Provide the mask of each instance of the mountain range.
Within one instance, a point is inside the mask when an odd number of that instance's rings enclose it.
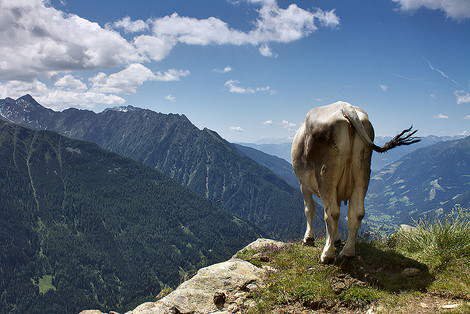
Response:
[[[134,107],[129,110],[106,110],[98,114],[87,110],[69,109],[57,112],[46,108],[37,103],[29,94],[15,100],[8,98],[0,100],[0,113],[6,120],[24,125],[36,130],[47,129],[72,138],[94,142],[103,148],[143,163],[157,169],[201,195],[219,203],[227,210],[242,219],[255,223],[268,232],[270,236],[279,239],[299,238],[303,235],[305,224],[302,196],[298,188],[292,186],[268,169],[242,154],[235,146],[221,138],[217,133],[206,128],[201,130],[192,124],[186,116],[174,114],[164,114]],[[323,232],[322,205],[317,203],[317,213],[314,224]]]
[[[233,144],[239,153],[253,160],[259,164],[267,168],[285,181],[290,185],[295,188],[299,188],[299,182],[294,174],[292,165],[288,162],[281,158],[253,148],[252,147],[239,144]]]
[[[438,215],[449,214],[456,205],[462,208],[470,208],[470,136],[462,139],[446,141],[418,149],[395,162],[379,170],[372,172],[368,193],[366,199],[366,218],[377,228],[383,228],[393,232],[402,223],[411,223],[414,219],[427,218],[431,219]]]
[[[128,310],[145,301],[154,300],[156,294],[165,286],[175,286],[188,275],[200,268],[228,258],[243,246],[266,233],[253,224],[240,220],[213,202],[200,196],[158,171],[133,160],[104,150],[94,143],[74,140],[49,131],[37,131],[0,120],[0,313],[77,313],[84,309],[97,308],[103,311],[116,310]]]
[[[439,142],[443,142],[452,140],[461,139],[465,137],[464,135],[448,136],[437,136],[431,135],[429,136],[421,137],[421,141],[411,146],[401,146],[382,154],[373,154],[372,157],[371,169],[376,170],[380,169],[398,160],[404,156],[420,148],[435,144]],[[236,143],[238,144],[247,147],[253,148],[264,153],[281,158],[291,164],[291,158],[290,154],[292,142],[285,142],[283,143],[255,144],[256,143]],[[382,146],[393,138],[389,136],[375,136],[374,143],[379,146]]]
[[[420,137],[421,141],[412,145],[406,146],[400,146],[386,152],[382,154],[378,153],[373,153],[372,159],[371,170],[377,170],[381,169],[386,166],[397,161],[401,158],[408,154],[413,152],[418,149],[442,142],[450,141],[464,138],[466,137],[462,135],[452,136],[441,136],[429,135],[431,136]],[[386,143],[392,139],[392,137],[376,136],[374,142],[377,146],[382,146]],[[419,129],[418,132],[419,135]]]
[[[70,109],[58,112],[43,107],[27,94],[15,100],[8,98],[0,100],[0,121],[0,139],[0,288],[0,308],[20,312],[75,312],[84,308],[117,309],[124,310],[151,298],[166,285],[175,286],[181,278],[201,267],[228,257],[241,247],[258,236],[268,236],[287,240],[300,238],[305,230],[302,198],[289,162],[244,145],[228,143],[215,132],[208,129],[198,130],[185,115],[163,114],[131,106],[111,108],[99,113],[86,110]],[[396,161],[372,173],[366,201],[366,224],[374,230],[393,231],[402,223],[415,219],[450,213],[454,207],[470,208],[470,137],[440,142],[443,138],[427,137],[405,156],[397,149]],[[324,231],[323,208],[317,203],[315,226],[317,230]],[[345,222],[341,221],[340,229],[345,230]],[[388,139],[376,138],[378,144]]]
[[[252,143],[236,143],[242,146],[249,147],[265,153],[271,155],[281,158],[291,164],[291,153],[292,141],[288,142],[278,143],[266,143],[262,144]]]

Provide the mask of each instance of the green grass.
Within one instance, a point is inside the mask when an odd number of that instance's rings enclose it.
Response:
[[[301,304],[305,307],[313,309],[328,309],[339,304],[344,307],[354,309],[365,309],[372,304],[380,304],[385,312],[400,307],[406,309],[410,302],[429,295],[439,295],[450,299],[459,298],[470,302],[470,225],[467,211],[460,211],[454,215],[448,216],[441,220],[417,222],[415,231],[411,233],[400,231],[388,239],[359,240],[356,249],[356,256],[352,259],[330,265],[323,265],[318,261],[325,241],[319,240],[315,247],[306,247],[298,243],[291,243],[281,248],[267,247],[254,251],[242,251],[237,256],[267,270],[265,277],[265,287],[251,294],[258,306],[252,310],[253,313],[269,313],[276,307],[292,304]],[[419,270],[418,274],[412,277],[402,273],[406,268],[415,268]],[[462,313],[470,307],[468,303],[454,312]]]
[[[470,215],[468,211],[457,206],[452,213],[434,221],[427,219],[420,220],[415,223],[415,229],[411,232],[400,230],[389,239],[389,243],[394,246],[395,250],[408,257],[426,264],[435,275],[436,279],[433,283],[431,290],[438,292],[445,292],[460,296],[470,297]]]
[[[448,263],[454,260],[467,260],[470,256],[470,215],[467,210],[463,210],[458,207],[452,213],[441,219],[429,220],[431,219],[424,219],[416,222],[414,232],[409,232],[401,230],[391,237],[391,243],[395,245],[396,250],[406,255],[428,264],[431,268],[443,268]]]
[[[34,285],[38,286],[39,290],[40,293],[43,294],[50,290],[56,290],[56,288],[52,283],[53,277],[50,275],[44,275],[43,277],[39,278],[37,283],[32,279],[31,279]]]

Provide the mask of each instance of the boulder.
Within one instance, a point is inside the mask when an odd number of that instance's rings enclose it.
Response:
[[[256,289],[262,286],[262,278],[263,270],[243,260],[236,258],[229,259],[231,260],[200,269],[194,277],[184,282],[175,290],[157,302],[144,303],[132,311],[127,314],[156,314],[179,313],[203,313],[228,312],[232,313],[245,306],[244,300],[250,290]]]
[[[267,270],[259,268],[248,262],[238,258],[237,259],[236,255],[229,260],[200,269],[195,276],[184,282],[170,294],[155,302],[147,302],[140,305],[133,310],[125,314],[176,314],[180,313],[203,314],[210,313],[225,314],[241,312],[255,305],[254,301],[247,299],[249,292],[263,287],[262,276]],[[268,239],[258,239],[242,249],[251,250],[267,246],[270,247],[280,247],[285,245],[285,243]],[[85,311],[79,314],[98,314],[102,312]]]

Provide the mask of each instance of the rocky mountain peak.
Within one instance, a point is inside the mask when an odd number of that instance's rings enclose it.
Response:
[[[30,107],[35,108],[45,108],[39,104],[30,94],[27,94],[17,99],[16,102],[19,105],[21,105],[26,108]]]
[[[128,106],[118,106],[105,109],[104,112],[110,111],[127,112],[131,112],[143,110],[143,108],[135,107],[131,105],[126,105]]]

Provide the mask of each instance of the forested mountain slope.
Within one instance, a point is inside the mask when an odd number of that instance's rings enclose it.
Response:
[[[464,138],[464,136],[437,136],[431,135],[429,136],[421,137],[421,141],[412,145],[406,146],[400,146],[388,151],[384,154],[376,153],[373,154],[372,159],[371,170],[377,170],[381,169],[386,166],[395,162],[406,155],[411,153],[418,149],[422,148],[442,142],[450,141]],[[377,146],[382,146],[393,138],[391,137],[376,136],[374,141]],[[418,131],[418,137],[419,135],[419,129]]]
[[[245,156],[255,161],[259,164],[269,169],[292,186],[295,188],[299,188],[299,182],[296,177],[291,164],[283,159],[251,147],[239,144],[233,144],[240,153]]]
[[[0,101],[0,110],[2,115],[9,120],[39,129],[48,129],[73,138],[95,142],[103,148],[142,162],[161,171],[201,195],[215,201],[219,200],[223,208],[243,219],[257,224],[276,238],[289,239],[301,237],[304,233],[305,223],[302,197],[298,189],[289,185],[269,170],[250,159],[241,155],[234,146],[223,139],[217,133],[207,129],[200,130],[183,115],[157,113],[149,110],[137,110],[125,111],[107,110],[98,114],[87,110],[67,109],[60,113],[42,107],[31,96],[27,95],[15,100],[8,98]],[[321,205],[317,205],[317,215],[315,222],[319,230],[324,231]]]
[[[396,228],[400,223],[410,223],[412,218],[414,219],[447,213],[457,204],[464,208],[470,208],[469,196],[470,186],[470,136],[462,139],[439,143],[419,149],[407,155],[396,162],[372,173],[368,193],[366,199],[366,212],[369,220],[375,221],[376,225],[384,224],[388,227]]]
[[[154,300],[154,296],[166,285],[177,286],[184,274],[193,272],[201,267],[226,259],[252,240],[265,234],[260,228],[236,218],[213,202],[200,196],[156,170],[135,161],[104,150],[92,143],[70,139],[49,131],[34,131],[16,124],[0,121],[0,313],[77,313],[84,309],[95,308],[105,311],[114,310],[125,311],[146,300]]]

